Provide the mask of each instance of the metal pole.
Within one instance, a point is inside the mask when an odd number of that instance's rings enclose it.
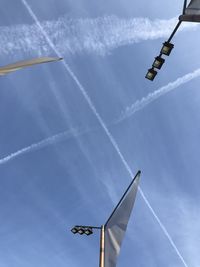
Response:
[[[99,263],[99,267],[104,267],[104,261],[105,245],[105,230],[104,225],[101,226],[100,241],[100,250]]]
[[[183,9],[183,16],[185,14],[185,10],[187,5],[187,0],[184,0]]]
[[[179,21],[174,29],[167,42],[170,42],[178,29],[180,26],[182,21]]]

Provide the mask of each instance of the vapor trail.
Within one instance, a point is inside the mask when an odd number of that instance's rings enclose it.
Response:
[[[122,46],[129,45],[143,41],[152,40],[159,38],[164,38],[168,37],[177,22],[177,18],[173,18],[166,20],[157,19],[153,20],[146,18],[135,18],[127,19],[119,18],[113,15],[95,18],[86,18],[72,19],[67,16],[60,17],[56,20],[46,21],[39,23],[49,37],[54,45],[63,55],[88,54],[93,53],[99,55],[105,55],[111,52],[112,50]],[[26,24],[11,26],[0,26],[0,55],[13,55],[17,54],[38,55],[49,55],[51,50],[44,37],[40,32],[39,26],[35,23],[31,25]],[[198,24],[192,23],[185,24],[183,23],[179,31],[186,29],[196,28]]]
[[[126,108],[126,109],[119,118],[114,122],[115,124],[119,123],[124,120],[133,115],[138,111],[141,110],[154,101],[165,94],[177,88],[181,85],[186,83],[200,76],[200,68],[196,70],[183,76],[172,82],[171,82],[165,86],[164,86],[150,94],[140,100],[136,101],[134,104],[129,107]],[[97,128],[92,128],[94,129],[89,128],[84,130],[79,131],[75,129],[73,129],[59,133],[48,138],[44,139],[39,142],[32,144],[31,145],[21,149],[5,157],[0,159],[0,165],[5,163],[17,157],[22,155],[42,148],[48,145],[56,143],[72,136],[78,136],[92,131],[90,130],[97,130]]]
[[[132,171],[124,157],[121,152],[118,146],[118,145],[106,126],[103,120],[97,111],[94,105],[86,91],[66,62],[67,61],[63,60],[63,64],[68,73],[74,81],[77,86],[87,102],[100,124],[104,130],[109,139],[120,158],[125,167],[132,178],[134,175]],[[141,188],[140,187],[139,191],[143,199],[161,228],[172,246],[175,250],[178,256],[184,265],[186,267],[188,267],[186,263],[178,249],[169,234],[167,230],[156,214],[156,213],[150,204],[143,192]],[[27,9],[29,13],[36,23],[44,36],[49,45],[54,51],[57,55],[58,57],[62,57],[60,53],[50,39],[45,31],[42,27],[37,17],[34,13],[31,8],[26,1],[27,0],[21,0],[24,5]]]
[[[39,142],[31,144],[31,145],[21,149],[5,157],[0,159],[0,165],[1,165],[18,157],[24,154],[40,149],[48,145],[53,144],[64,139],[68,138],[72,136],[76,136],[81,134],[81,132],[79,132],[75,129],[72,129],[52,136],[48,138],[44,139]]]
[[[133,104],[129,107],[126,108],[125,111],[123,111],[121,116],[119,118],[115,123],[117,123],[131,116],[138,111],[142,109],[149,104],[154,101],[158,98],[167,93],[190,81],[200,76],[200,68],[196,70],[183,76],[172,82],[171,82],[164,86],[151,93],[144,97],[140,100],[138,100]]]
[[[163,224],[157,215],[147,199],[140,187],[139,186],[139,191],[143,199],[153,215],[156,220],[161,228],[165,235],[169,241],[171,245],[174,249],[181,261],[185,267],[189,267],[185,261],[183,257],[177,247],[172,238]]]

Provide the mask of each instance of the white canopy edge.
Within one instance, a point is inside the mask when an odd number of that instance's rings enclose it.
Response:
[[[63,59],[62,58],[54,57],[42,57],[40,58],[36,58],[29,60],[21,61],[11,64],[1,67],[0,68],[0,75],[5,75],[11,72],[27,67],[35,65],[45,63],[58,61]]]
[[[200,0],[191,0],[189,4],[188,4],[184,10],[182,15],[179,18],[180,21],[196,22],[200,22]]]

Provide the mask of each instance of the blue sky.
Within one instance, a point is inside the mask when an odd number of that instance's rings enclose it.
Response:
[[[166,40],[170,31],[176,23],[176,18],[182,10],[182,1],[154,1],[150,4],[145,0],[135,2],[128,0],[92,2],[87,0],[73,1],[38,0],[25,2],[21,1],[1,0],[0,53],[2,65],[15,61],[36,56],[56,56],[57,51],[64,59],[64,64],[59,62],[32,67],[1,77],[0,104],[0,172],[1,176],[0,199],[0,267],[65,266],[98,266],[99,234],[87,237],[73,236],[69,230],[74,224],[85,224],[100,225],[104,223],[131,180],[131,176],[141,169],[141,189],[155,213],[157,220],[139,192],[119,258],[118,266],[152,266],[193,267],[198,266],[200,241],[199,210],[199,137],[200,133],[199,120],[200,109],[199,76],[199,25],[183,25],[174,39],[175,48],[153,83],[144,78],[146,71],[151,65],[153,58],[159,53],[162,42]],[[46,33],[51,43],[46,39],[39,28],[38,23]]]

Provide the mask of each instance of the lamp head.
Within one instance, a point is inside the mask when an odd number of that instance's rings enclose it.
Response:
[[[80,228],[78,231],[79,234],[82,235],[84,234],[84,229]]]
[[[163,42],[163,46],[160,52],[162,54],[169,56],[171,52],[174,47],[174,45],[173,44],[169,42],[165,42],[164,44]]]
[[[92,228],[87,228],[85,231],[86,236],[87,235],[89,235],[93,234]]]
[[[152,81],[153,81],[156,75],[157,75],[157,71],[155,70],[153,69],[155,68],[150,68],[152,69],[149,69],[145,77],[146,78]]]
[[[76,226],[72,228],[71,231],[74,235],[75,234],[78,232],[78,228]]]
[[[166,60],[161,57],[161,56],[157,56],[157,58],[156,56],[152,66],[154,68],[161,69],[161,68],[165,61]]]

